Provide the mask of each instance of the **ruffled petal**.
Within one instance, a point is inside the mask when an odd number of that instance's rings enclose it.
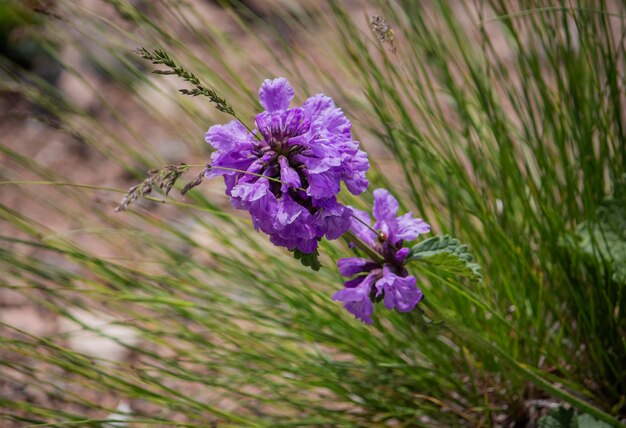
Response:
[[[374,308],[372,303],[368,297],[359,301],[345,303],[344,306],[346,310],[354,315],[356,319],[361,319],[364,323],[368,324],[372,324],[372,320],[371,316],[373,312]]]
[[[279,140],[282,127],[282,121],[280,113],[266,112],[262,112],[255,116],[255,122],[258,130],[266,143],[271,144]]]
[[[344,179],[346,186],[351,193],[355,195],[359,195],[366,190],[369,184],[368,180],[366,178],[366,174],[369,168],[369,163],[367,155],[364,151],[358,150],[354,156],[349,157],[348,171],[344,175]]]
[[[422,297],[422,292],[416,285],[416,278],[410,275],[403,277],[394,274],[386,264],[383,268],[383,277],[376,282],[377,295],[384,291],[384,304],[387,309],[396,309],[401,312],[408,312],[413,310]]]
[[[309,119],[313,122],[317,122],[317,119],[321,117],[323,113],[327,110],[335,108],[335,104],[331,98],[325,95],[320,93],[310,97],[304,102],[302,107],[306,114]]]
[[[345,233],[350,228],[352,211],[351,209],[337,202],[335,197],[318,200],[313,200],[313,205],[316,207],[321,208],[316,216],[316,224],[321,231],[323,232],[327,239],[332,240],[337,239]]]
[[[341,159],[337,156],[333,156],[332,151],[332,147],[325,151],[325,147],[320,145],[313,145],[310,149],[294,156],[294,160],[305,165],[307,173],[312,174],[317,174],[324,173],[332,169],[341,165]]]
[[[326,109],[319,118],[319,121],[322,125],[321,129],[317,131],[326,134],[330,134],[339,137],[349,138],[350,136],[351,123],[340,108]]]
[[[294,222],[303,211],[303,207],[295,202],[288,194],[283,194],[282,198],[278,201],[278,210],[276,214],[277,230],[285,226]]]
[[[373,212],[373,216],[378,222],[376,223],[385,222],[389,224],[395,223],[396,217],[395,217],[399,207],[398,201],[385,189],[376,189],[373,193],[374,197]]]
[[[294,96],[294,90],[286,78],[280,77],[282,78],[276,78],[272,80],[266,79],[262,84],[259,90],[259,98],[260,102],[267,112],[272,112],[286,110]]]
[[[266,219],[269,226],[262,230],[270,236],[270,241],[277,246],[282,246],[291,250],[298,249],[304,253],[311,253],[318,247],[318,240],[323,234],[319,232],[315,225],[311,214],[288,195],[284,194],[282,198],[276,204],[278,207],[274,215],[260,214]]]
[[[396,242],[401,240],[406,241],[411,241],[418,237],[421,234],[430,232],[430,225],[419,218],[414,218],[410,212],[397,218],[397,224],[394,236]]]
[[[359,258],[341,258],[337,264],[339,273],[343,276],[348,277],[355,275],[362,272],[368,272],[376,268],[376,264],[369,259]]]
[[[318,240],[315,238],[311,238],[309,239],[302,239],[298,242],[297,246],[298,250],[302,252],[302,253],[309,254],[314,252],[317,248],[318,244]]]
[[[398,265],[402,265],[404,262],[410,251],[411,250],[407,247],[402,247],[395,253],[394,258],[394,262]]]
[[[368,213],[351,207],[352,211],[352,215],[358,218],[356,219],[352,217],[351,222],[350,230],[358,237],[367,244],[372,247],[376,246],[377,236],[371,229],[366,226],[371,224],[371,219]]]
[[[253,138],[243,125],[237,121],[232,121],[224,125],[214,125],[206,132],[206,141],[217,150],[211,154],[211,169],[204,175],[208,178],[219,176],[239,175],[241,173],[233,170],[247,170],[257,158],[254,154],[254,145]]]
[[[243,124],[236,120],[234,120],[222,125],[214,125],[209,128],[205,136],[205,141],[219,151],[227,151],[232,150],[237,146],[243,143],[252,144],[249,137],[250,135],[248,131]]]
[[[298,136],[304,133],[310,128],[310,122],[307,118],[306,120],[304,111],[300,108],[293,108],[287,110],[283,115],[282,119],[283,125],[283,132],[286,137]]]
[[[324,173],[314,174],[308,174],[309,185],[307,189],[307,194],[312,197],[318,199],[334,197],[341,189],[339,180],[336,175],[331,170]]]
[[[290,188],[299,188],[301,185],[301,180],[297,172],[290,166],[288,161],[286,157],[281,155],[278,159],[281,168],[280,173],[280,178],[282,182],[281,188],[282,192],[286,192]]]
[[[332,299],[343,302],[345,308],[357,318],[367,323],[372,323],[371,315],[373,312],[373,305],[370,299],[370,295],[373,284],[379,274],[379,270],[378,272],[373,272],[366,276],[359,285],[355,287],[342,289],[333,295]]]
[[[301,219],[307,217],[304,209],[300,215],[294,222],[287,225],[280,230],[264,230],[270,237],[270,241],[275,245],[284,247],[290,250],[298,249],[302,252],[307,254],[314,252],[318,245],[317,232],[315,228],[311,226]]]
[[[240,183],[235,186],[232,190],[231,195],[236,198],[244,202],[251,203],[260,199],[267,196],[269,192],[269,187],[266,179],[258,180],[253,183]]]
[[[257,159],[250,148],[245,147],[242,145],[240,149],[226,152],[216,151],[211,154],[210,169],[204,174],[208,178],[219,176],[237,175],[242,176],[242,171],[247,171]]]
[[[344,287],[349,288],[353,288],[358,286],[365,279],[367,275],[361,275],[349,280],[345,281],[344,283]]]

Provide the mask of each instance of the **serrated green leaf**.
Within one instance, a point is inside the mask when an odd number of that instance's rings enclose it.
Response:
[[[473,257],[469,254],[467,246],[460,243],[458,239],[446,235],[444,236],[436,236],[425,240],[413,246],[407,258],[407,262],[412,261],[418,261],[427,263],[441,270],[454,274],[478,280],[482,278],[480,271],[480,265],[472,261]]]
[[[577,227],[573,238],[565,241],[569,248],[597,261],[599,266],[607,266],[610,271],[611,278],[618,283],[626,284],[626,198],[622,192],[616,190],[615,198],[607,201],[599,208],[597,221],[591,222],[583,222]]]
[[[549,414],[537,420],[539,428],[609,428],[612,426],[599,420],[588,414],[584,414],[576,415],[574,409],[572,408],[567,409],[560,405],[558,408],[550,410]]]
[[[581,414],[583,415],[578,415],[577,419],[578,427],[581,428],[611,428],[611,425],[607,424],[606,422],[600,421],[596,419],[592,416],[588,414]]]
[[[574,409],[571,408],[567,409],[561,406],[555,409],[551,409],[548,415],[542,417],[538,420],[538,424],[539,428],[578,428],[578,422],[575,416]]]
[[[318,259],[319,253],[317,249],[312,253],[304,253],[297,249],[293,250],[294,258],[300,261],[304,266],[309,267],[314,271],[318,271],[322,266]]]

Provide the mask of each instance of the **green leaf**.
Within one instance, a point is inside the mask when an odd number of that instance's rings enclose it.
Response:
[[[599,266],[608,268],[609,274],[614,281],[621,284],[626,284],[626,194],[622,187],[626,187],[622,183],[616,190],[615,198],[604,202],[598,210],[597,220],[590,222],[583,222],[577,228],[572,238],[565,240],[566,246],[596,262]]]
[[[581,414],[583,415],[578,415],[577,420],[579,428],[611,428],[611,425],[607,424],[606,422],[600,421],[596,419],[592,416],[588,414]]]
[[[302,265],[309,267],[314,271],[318,271],[322,266],[318,259],[319,253],[317,249],[312,253],[304,253],[297,249],[293,250],[294,258],[301,261]]]
[[[548,415],[542,417],[538,420],[538,424],[539,428],[578,428],[578,424],[574,413],[574,409],[572,408],[567,409],[560,405],[557,409],[551,409]]]
[[[482,277],[480,271],[480,265],[472,261],[473,257],[467,252],[467,246],[460,243],[458,239],[446,235],[444,236],[436,236],[425,240],[413,246],[406,260],[409,261],[418,261],[426,263],[446,272],[470,278],[474,280],[480,280]]]
[[[609,428],[612,426],[605,422],[597,420],[593,416],[586,414],[575,415],[574,409],[572,408],[567,409],[561,406],[555,409],[551,409],[548,415],[541,417],[538,421],[539,428]]]

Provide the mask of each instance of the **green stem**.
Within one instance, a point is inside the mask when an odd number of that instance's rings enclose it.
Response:
[[[355,244],[355,246],[362,250],[364,252],[374,261],[381,264],[385,262],[384,258],[377,252],[368,245],[351,231],[349,230],[342,235],[346,238],[345,239]]]
[[[289,184],[279,179],[267,176],[260,174],[250,172],[243,170],[233,168],[217,166],[213,166],[209,165],[210,168],[215,169],[220,169],[232,171],[259,177],[268,179],[269,180],[279,183],[284,184]],[[302,191],[306,192],[306,190],[300,187],[294,189]]]
[[[31,180],[17,180],[15,181],[0,181],[0,185],[43,185],[64,187],[64,186],[77,188],[106,191],[120,193],[127,193],[127,190],[120,189],[102,186],[84,184],[67,182],[43,181]],[[163,203],[185,208],[189,208],[205,212],[224,217],[236,219],[242,221],[249,222],[248,219],[241,218],[228,213],[203,207],[203,206],[181,202],[172,199],[166,200],[150,196],[144,196],[143,198],[154,202]]]
[[[354,215],[350,216],[365,226],[372,231],[379,237],[383,236],[382,233],[377,230],[370,225]]]
[[[582,8],[568,7],[545,7],[533,9],[525,10],[518,12],[499,16],[479,21],[480,25],[487,23],[522,17],[532,16],[530,15],[552,12],[583,12],[594,13],[609,16],[620,18],[625,18],[626,16],[616,13],[612,13],[599,9],[588,8],[580,7]]]
[[[258,141],[262,141],[262,139],[257,132],[256,135],[253,130],[241,119],[235,114],[234,115],[235,119],[241,123],[249,132],[249,133],[253,134]]]
[[[67,182],[42,181],[32,180],[17,180],[15,181],[0,181],[0,185],[42,185],[65,186],[97,190],[101,190],[120,193],[126,193],[126,190],[102,186],[83,184]]]

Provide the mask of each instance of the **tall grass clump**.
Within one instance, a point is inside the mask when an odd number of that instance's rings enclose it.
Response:
[[[50,3],[10,2],[9,40],[27,40],[59,76],[45,75],[13,54],[0,57],[0,87],[4,110],[0,128],[0,300],[0,315],[15,302],[33,308],[49,324],[39,328],[9,316],[0,317],[0,417],[9,426],[507,426],[622,426],[626,415],[626,232],[626,80],[626,9],[621,2],[456,1],[288,2],[139,2],[123,0],[87,2],[60,0]],[[255,92],[262,79],[287,76],[301,97],[321,91],[332,96],[352,122],[353,131],[370,154],[370,188],[391,188],[405,211],[418,212],[438,234],[450,234],[467,244],[481,268],[482,281],[472,281],[443,266],[409,265],[425,295],[418,312],[380,312],[370,327],[359,323],[329,298],[343,283],[334,265],[351,250],[342,241],[324,242],[319,272],[306,268],[254,231],[248,217],[229,208],[220,182],[206,180],[182,197],[175,190],[201,172],[210,156],[202,137],[209,126],[235,118],[249,124],[259,110]],[[141,46],[146,54],[160,50],[191,71],[195,80],[149,74],[153,66],[132,52]],[[131,203],[124,212],[114,211],[129,187],[143,182]],[[345,194],[344,202],[369,211],[371,192],[360,198]],[[233,108],[219,111],[210,106],[216,99]]]

